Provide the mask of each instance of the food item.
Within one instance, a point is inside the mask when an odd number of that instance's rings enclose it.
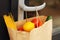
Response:
[[[53,18],[51,17],[53,16],[48,16],[46,20],[47,21]]]
[[[41,22],[40,18],[35,18],[31,21],[35,24],[35,28],[36,28],[42,25],[42,20]]]
[[[10,28],[14,30],[17,30],[16,25],[13,19],[12,19],[10,15],[9,16],[5,15],[3,17],[5,22],[7,26],[7,28]]]
[[[23,26],[19,26],[21,27],[17,28],[18,31],[24,31],[23,28]]]
[[[23,29],[28,32],[32,30],[34,27],[35,29],[34,23],[30,22],[26,22],[23,26]]]

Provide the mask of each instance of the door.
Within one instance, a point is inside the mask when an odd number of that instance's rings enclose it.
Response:
[[[9,14],[8,13],[10,10],[10,0],[0,0],[0,40],[9,40],[9,37],[7,29],[3,19],[3,15],[5,14]]]

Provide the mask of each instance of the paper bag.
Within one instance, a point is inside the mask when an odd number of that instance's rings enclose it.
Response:
[[[30,32],[30,40],[52,40],[52,19],[44,23],[41,27],[34,29]]]
[[[23,31],[19,31],[11,29],[7,27],[9,33],[10,39],[11,40],[52,40],[52,19],[49,20],[43,24],[43,25],[38,28],[35,28],[29,32]],[[19,21],[15,22],[17,26],[19,26],[23,25],[26,21],[27,20],[21,20],[23,21]],[[47,19],[43,17],[45,16],[41,16],[40,18],[43,22]],[[28,18],[30,19],[26,19],[29,21],[30,21],[34,18]]]

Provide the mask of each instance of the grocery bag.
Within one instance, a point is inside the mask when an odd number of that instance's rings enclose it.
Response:
[[[46,16],[39,16],[39,18],[42,20],[43,23],[43,25],[37,28],[34,28],[33,30],[30,31],[30,32],[26,32],[26,31],[19,31],[16,29],[18,27],[24,24],[26,22],[26,19],[23,20],[17,21],[16,22],[12,22],[13,24],[12,28],[7,26],[7,28],[9,33],[9,36],[10,36],[10,40],[52,40],[52,19],[49,20],[47,21],[46,21],[46,18],[47,18]],[[31,21],[33,18],[35,18],[35,17],[32,17],[32,18],[27,18],[27,21]],[[4,18],[6,24],[7,25],[7,22],[6,21],[8,18],[7,18],[6,19]],[[9,24],[11,22],[11,20],[10,21],[8,21]],[[14,27],[13,26],[16,25],[16,28]],[[13,19],[12,20],[13,20]],[[12,24],[11,24],[12,25]]]

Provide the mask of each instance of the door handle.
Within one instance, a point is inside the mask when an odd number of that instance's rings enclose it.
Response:
[[[46,5],[45,1],[42,5],[41,5],[33,7],[26,6],[24,2],[26,1],[24,0],[19,0],[19,7],[23,9],[25,11],[31,11],[42,10]]]

